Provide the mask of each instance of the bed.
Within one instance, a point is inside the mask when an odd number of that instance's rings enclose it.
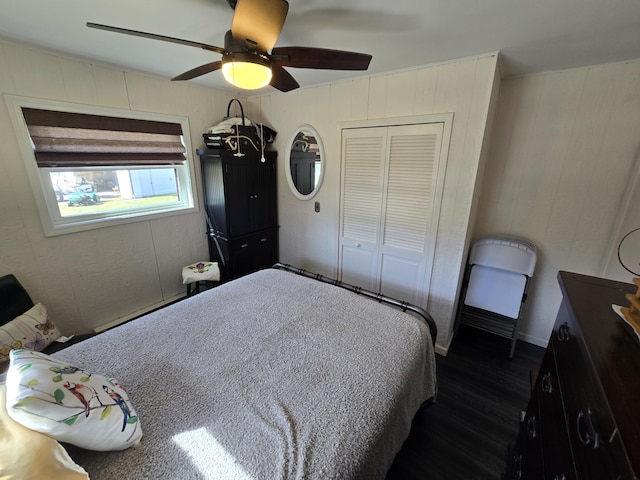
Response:
[[[382,479],[407,436],[415,413],[436,398],[436,384],[434,350],[435,324],[424,310],[287,266],[277,265],[188,298],[52,354],[53,360],[110,376],[122,383],[136,412],[143,436],[137,445],[120,451],[98,452],[67,445],[68,454],[95,480],[116,478],[147,479]]]

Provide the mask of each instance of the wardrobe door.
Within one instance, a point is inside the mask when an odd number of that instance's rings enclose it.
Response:
[[[343,174],[341,215],[340,270],[341,280],[422,306],[426,305],[430,280],[432,260],[439,215],[441,184],[445,175],[440,175],[443,123],[425,124],[343,130]]]
[[[256,159],[252,164],[253,171],[249,178],[250,183],[249,190],[249,195],[251,222],[252,231],[259,231],[277,226],[277,203],[276,180],[276,154],[271,152],[265,152],[265,162]]]
[[[224,158],[224,174],[225,196],[227,208],[228,230],[228,238],[247,234],[253,232],[251,209],[252,205],[251,192],[249,183],[249,179],[254,175],[254,167],[251,161],[245,158]]]

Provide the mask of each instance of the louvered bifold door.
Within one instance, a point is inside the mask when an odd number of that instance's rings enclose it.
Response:
[[[426,306],[434,250],[439,209],[438,184],[438,170],[443,129],[443,123],[390,127],[388,131],[387,154],[386,194],[383,199],[382,238],[380,245],[380,289],[383,294],[422,306]]]
[[[383,195],[387,128],[343,129],[342,146],[342,188],[341,211],[340,260],[341,281],[377,291],[379,287],[379,269],[378,264],[382,206],[381,199]]]
[[[341,280],[403,300],[426,307],[440,207],[440,194],[444,175],[440,170],[443,123],[432,123],[378,128],[343,129],[343,165],[341,219],[340,268]]]

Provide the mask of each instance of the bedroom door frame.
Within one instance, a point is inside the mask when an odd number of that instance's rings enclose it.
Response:
[[[435,217],[435,222],[430,223],[431,244],[429,251],[424,253],[431,258],[425,258],[423,277],[424,281],[420,288],[419,299],[402,299],[417,304],[423,308],[427,308],[433,266],[434,262],[433,256],[436,248],[438,226],[448,160],[454,113],[448,113],[436,114],[391,118],[386,118],[358,121],[342,122],[338,125],[341,142],[340,152],[341,166],[340,202],[338,240],[338,278],[343,280],[343,255],[342,240],[344,224],[343,211],[344,206],[345,170],[344,153],[342,145],[345,130],[359,130],[430,124],[442,124],[442,136],[440,142],[440,150],[436,175],[434,179],[435,187],[432,213]],[[383,278],[372,278],[369,282],[374,282],[378,285],[371,284],[363,287],[378,291],[381,287]],[[380,272],[380,267],[371,265],[376,272]],[[383,177],[382,182],[386,185],[387,179]]]

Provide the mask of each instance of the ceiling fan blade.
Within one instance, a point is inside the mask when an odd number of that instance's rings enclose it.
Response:
[[[272,77],[270,85],[279,90],[283,92],[287,92],[300,87],[298,83],[289,72],[288,72],[281,66],[275,63],[272,63]]]
[[[256,44],[259,51],[264,52],[270,51],[274,46],[279,36],[285,21],[288,11],[289,5],[286,0],[237,0],[234,12],[231,28],[234,38]]]
[[[197,77],[220,69],[222,65],[222,61],[216,61],[211,63],[205,64],[190,70],[186,72],[171,79],[172,81],[176,81],[189,80]]]
[[[111,26],[89,22],[87,22],[85,26],[92,28],[135,36],[153,39],[190,46],[197,47],[202,49],[223,54],[225,50],[219,47],[202,43],[182,39],[161,35]]]
[[[273,49],[270,56],[271,60],[281,65],[291,67],[315,69],[346,70],[366,70],[369,66],[372,56],[368,54],[337,50],[309,47],[297,47],[278,47]]]

